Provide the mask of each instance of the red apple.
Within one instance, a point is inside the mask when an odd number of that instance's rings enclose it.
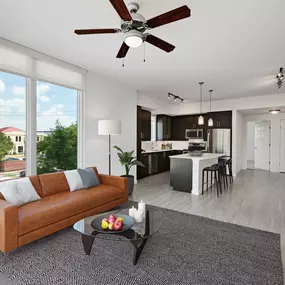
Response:
[[[116,231],[121,230],[123,225],[121,221],[120,220],[116,220],[114,224],[114,228]]]
[[[116,219],[116,216],[112,214],[111,213],[108,220],[109,224],[110,222],[115,223]]]
[[[114,214],[110,214],[109,216],[109,220],[111,218],[116,220],[116,216]]]
[[[104,221],[108,222],[108,220],[109,219],[105,218],[101,221]]]

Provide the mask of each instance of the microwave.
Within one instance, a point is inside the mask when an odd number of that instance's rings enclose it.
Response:
[[[185,138],[188,139],[203,139],[203,129],[186,129],[185,134]]]

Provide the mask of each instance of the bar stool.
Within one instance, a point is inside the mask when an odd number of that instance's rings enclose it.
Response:
[[[226,161],[228,160],[223,159],[219,159],[218,166],[219,164],[219,168],[220,180],[223,180],[224,188],[228,188],[227,170],[227,166]],[[221,182],[222,184],[222,181]]]
[[[225,176],[227,184],[228,186],[228,176],[230,180],[230,184],[233,183],[232,166],[232,160],[230,156],[224,155],[226,156],[223,156],[219,157],[219,163],[222,163],[222,161],[225,161],[226,166],[225,171],[225,175],[227,176]]]
[[[220,182],[221,182],[219,170],[219,165],[217,164],[215,164],[210,167],[207,167],[203,169],[202,174],[202,196],[204,193],[204,183],[205,185],[204,178],[206,173],[207,181],[206,179],[207,187],[208,188],[209,172],[211,175],[211,186],[212,188],[213,178],[214,175],[214,179],[217,191],[217,195],[219,198],[219,191],[222,195],[222,191]]]
[[[230,179],[230,181],[231,185],[234,181],[233,181],[232,166],[232,158],[230,158],[226,160],[226,166],[228,166],[228,173],[229,173],[228,175]]]

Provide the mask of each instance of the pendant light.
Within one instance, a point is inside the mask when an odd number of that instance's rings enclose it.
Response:
[[[202,84],[203,86],[204,82],[199,82],[200,86],[200,114],[201,114],[198,118],[198,125],[204,125],[204,117],[202,115]]]
[[[213,125],[214,123],[212,118],[210,117],[208,120],[208,125],[209,127],[213,127]],[[211,112],[211,108],[212,94],[213,90],[209,90],[210,96],[210,114]]]

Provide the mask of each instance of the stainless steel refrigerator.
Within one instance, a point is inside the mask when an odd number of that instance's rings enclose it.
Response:
[[[231,130],[229,129],[209,129],[207,133],[208,152],[211,153],[219,153],[230,156],[231,154]]]

